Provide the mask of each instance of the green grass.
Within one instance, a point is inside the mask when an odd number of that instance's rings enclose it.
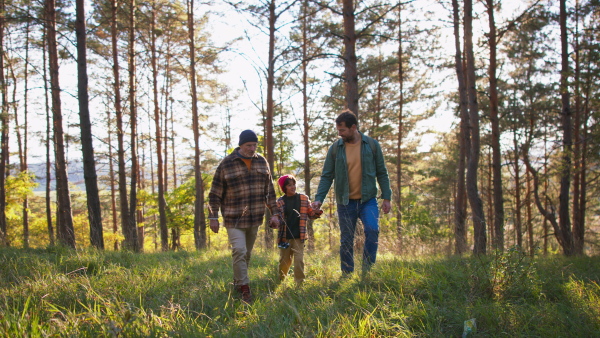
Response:
[[[223,250],[142,254],[91,250],[73,251],[64,249],[32,250],[1,248],[0,253],[0,337],[241,337],[461,337],[465,320],[475,318],[477,325],[476,337],[594,337],[600,332],[600,257],[567,258],[559,256],[528,258],[515,251],[485,257],[400,259],[391,255],[380,255],[378,262],[368,274],[359,272],[345,279],[340,275],[338,257],[336,253],[321,252],[306,255],[307,280],[301,288],[296,288],[291,278],[282,283],[276,282],[276,253],[254,252],[250,271],[255,299],[252,305],[244,305],[233,291],[229,251]]]

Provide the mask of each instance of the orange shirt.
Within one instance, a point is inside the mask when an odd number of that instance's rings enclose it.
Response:
[[[250,158],[246,158],[248,159],[240,157],[242,160],[246,165],[249,171],[251,168],[252,159]]]
[[[349,199],[361,199],[362,168],[361,163],[361,148],[362,142],[358,141],[356,144],[345,143],[345,148],[348,172],[349,190]]]

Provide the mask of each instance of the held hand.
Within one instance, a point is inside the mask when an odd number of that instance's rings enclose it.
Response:
[[[218,233],[219,231],[219,226],[220,228],[219,222],[216,218],[215,220],[210,220],[210,225],[209,223],[210,228],[214,233]]]
[[[322,203],[318,201],[315,201],[311,203],[311,208],[315,210],[320,210],[320,208],[322,204]]]
[[[391,208],[391,204],[390,200],[383,200],[382,206],[382,210],[384,214],[386,214],[390,212]]]
[[[272,228],[278,228],[279,226],[279,217],[275,215],[273,215],[270,219],[269,226]]]

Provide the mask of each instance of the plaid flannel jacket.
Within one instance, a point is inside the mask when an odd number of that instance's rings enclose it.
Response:
[[[320,217],[320,214],[316,213],[310,206],[310,202],[309,197],[303,194],[299,194],[300,198],[300,207],[299,214],[300,220],[299,224],[300,232],[300,238],[303,242],[307,239],[306,224],[308,219],[316,219]],[[280,224],[278,235],[279,241],[286,241],[286,234],[284,210],[285,210],[285,201],[282,195],[277,201],[277,205],[279,208],[280,216],[280,220],[284,220]]]
[[[223,159],[216,169],[211,189],[209,194],[210,218],[217,218],[220,209],[224,220],[223,225],[227,228],[247,228],[262,225],[266,205],[274,215],[279,215],[279,210],[276,206],[276,197],[268,164],[264,157],[256,154],[252,157],[251,169],[249,170],[238,154],[238,147],[232,153]]]

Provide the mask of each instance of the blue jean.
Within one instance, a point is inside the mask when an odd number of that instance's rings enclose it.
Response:
[[[348,205],[337,205],[341,235],[340,242],[340,248],[341,268],[342,272],[347,273],[354,271],[354,240],[357,221],[360,218],[364,226],[365,240],[363,252],[363,268],[369,269],[375,263],[378,247],[379,225],[378,227],[379,211],[376,198],[373,198],[363,203],[359,200],[350,200]]]

